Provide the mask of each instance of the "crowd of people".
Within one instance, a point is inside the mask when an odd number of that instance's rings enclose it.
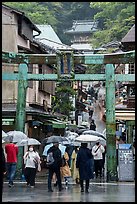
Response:
[[[71,177],[74,180],[76,184],[80,184],[81,190],[81,192],[85,192],[84,191],[88,193],[89,185],[89,181],[94,178],[94,171],[97,176],[96,175],[96,179],[99,173],[101,178],[102,174],[103,166],[103,157],[102,153],[106,150],[105,149],[100,143],[96,143],[92,150],[87,147],[88,143],[81,143],[80,147],[76,146],[73,151],[71,155],[71,159],[70,166],[68,162],[69,160],[68,148],[67,146],[65,152],[63,155],[65,159],[66,164],[62,166],[62,156],[61,151],[59,148],[59,143],[54,143],[49,149],[47,153],[53,153],[54,162],[50,165],[48,167],[48,190],[49,192],[53,192],[52,184],[53,182],[52,181],[54,180],[54,186],[58,186],[59,191],[62,191],[62,181],[64,181],[67,188],[67,185],[69,181],[67,180]],[[85,182],[85,191],[84,188],[84,180]]]
[[[80,185],[81,189],[81,192],[88,192],[89,186],[89,181],[94,178],[94,171],[96,174],[96,178],[98,175],[98,173],[102,174],[101,169],[104,167],[100,165],[103,164],[103,159],[102,154],[104,150],[101,144],[96,144],[92,150],[87,147],[87,143],[81,143],[81,146],[75,146],[70,157],[68,153],[68,146],[66,146],[65,152],[63,155],[59,147],[59,143],[55,143],[48,149],[47,156],[48,158],[49,153],[52,153],[53,161],[48,167],[48,191],[53,193],[53,179],[56,180],[54,186],[57,186],[59,191],[62,191],[63,187],[62,186],[63,181],[65,180],[66,188],[70,178],[72,178],[76,184]],[[37,171],[41,171],[41,162],[40,157],[34,146],[30,145],[27,150],[23,156],[23,171],[25,178],[27,188],[28,187],[35,188],[35,182]],[[6,176],[8,180],[8,184],[10,188],[14,186],[14,181],[16,170],[18,154],[19,150],[17,145],[12,142],[5,145],[5,150],[6,158],[5,158],[3,148],[3,158],[2,156],[3,162],[3,176],[6,172]],[[64,157],[65,162],[62,166],[62,157]],[[84,188],[84,180],[85,182],[85,191]],[[3,181],[2,186],[3,188]]]
[[[52,158],[53,162],[49,165],[45,159],[46,164],[43,166],[48,169],[48,191],[53,193],[53,189],[52,185],[54,181],[54,186],[58,187],[58,191],[62,191],[63,187],[62,186],[63,180],[68,187],[69,178],[72,178],[75,183],[81,186],[81,192],[88,192],[89,188],[89,181],[94,178],[94,174],[97,178],[99,173],[101,178],[102,174],[102,170],[104,167],[104,162],[105,148],[100,144],[96,144],[91,150],[91,147],[89,148],[87,143],[81,143],[81,146],[74,146],[73,149],[66,145],[65,153],[63,155],[59,147],[59,143],[54,143],[48,150],[46,159],[50,157],[47,156],[52,154]],[[23,174],[26,182],[26,186],[33,188],[35,187],[35,182],[36,176],[38,171],[41,171],[41,167],[43,168],[41,164],[41,159],[39,153],[35,150],[35,146],[31,145],[32,146],[28,146],[28,149],[23,156],[22,174]],[[12,142],[5,145],[5,151],[6,157],[5,161],[6,165],[3,171],[3,176],[5,173],[7,178],[9,183],[8,182],[9,187],[15,186],[14,185],[13,181],[15,177],[16,170],[18,154],[18,146]],[[90,130],[96,131],[96,125],[94,119],[92,118],[94,110],[91,109],[93,113],[90,113],[90,117],[91,121],[90,126]],[[88,91],[91,96],[92,101],[94,96],[97,100],[97,97],[93,87],[89,87]],[[63,157],[66,163],[62,165],[62,157]],[[85,182],[85,190],[84,187],[84,180]]]

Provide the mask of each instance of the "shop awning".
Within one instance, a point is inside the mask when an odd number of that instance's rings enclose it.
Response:
[[[121,110],[116,110],[115,115],[116,113],[116,120],[135,120],[135,111],[124,111],[126,110],[122,111],[124,110],[119,111]]]
[[[128,110],[124,109],[126,110],[116,110],[115,112],[116,120],[122,120],[129,121],[127,120],[131,121],[134,121],[135,119],[135,111],[133,110]],[[106,112],[105,110],[105,114],[106,116]]]
[[[15,118],[3,118],[2,121],[2,125],[13,125],[15,120],[13,119]]]
[[[65,128],[66,127],[66,123],[57,119],[49,119],[45,121],[44,124],[45,125],[52,125],[53,128]]]

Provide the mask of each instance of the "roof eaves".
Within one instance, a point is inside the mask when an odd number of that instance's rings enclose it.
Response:
[[[4,4],[2,4],[2,7],[4,7],[10,10],[12,10],[12,11],[21,15],[24,15],[25,13],[21,11],[10,6],[8,6]]]
[[[4,4],[2,4],[2,7],[4,7],[10,10],[12,11],[10,12],[13,12],[17,14],[22,16],[24,19],[25,20],[29,22],[32,26],[32,28],[40,34],[41,32],[35,24],[26,16],[25,17],[25,13],[19,10],[12,7],[8,6]]]
[[[128,32],[121,41],[122,43],[131,42],[135,42],[135,23]]]

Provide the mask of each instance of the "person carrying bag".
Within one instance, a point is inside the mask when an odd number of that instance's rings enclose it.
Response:
[[[35,184],[35,180],[37,171],[41,171],[40,161],[40,157],[38,153],[39,152],[35,152],[34,147],[31,145],[28,150],[24,155],[23,157],[25,166],[24,173],[25,178],[27,183],[27,186],[31,186],[29,187],[34,188]]]

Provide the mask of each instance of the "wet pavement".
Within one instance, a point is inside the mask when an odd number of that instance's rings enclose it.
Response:
[[[54,192],[48,192],[47,183],[48,182],[36,182],[35,188],[31,188],[26,186],[26,182],[14,182],[14,187],[10,188],[8,187],[8,183],[4,182],[2,201],[3,202],[135,202],[135,183],[133,182],[121,182],[107,183],[103,181],[105,180],[98,180],[94,181],[91,181],[90,184],[89,193],[82,192],[81,194],[80,189],[80,185],[76,184],[70,182],[67,189],[65,187],[63,183],[63,191],[59,192],[57,187],[53,187]]]

